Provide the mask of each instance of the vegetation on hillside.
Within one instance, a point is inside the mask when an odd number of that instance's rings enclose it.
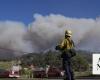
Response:
[[[22,65],[27,65],[25,66],[32,64],[36,65],[34,66],[46,67],[44,66],[49,65],[57,67],[61,67],[62,65],[61,60],[61,56],[60,58],[61,53],[59,52],[51,51],[49,51],[45,53],[41,52],[42,53],[32,53],[24,55],[20,58],[22,62]],[[85,58],[89,56],[85,56],[88,54],[89,55],[88,53],[85,53],[81,51],[77,51],[77,56],[75,56],[72,60],[72,65],[75,71],[84,71],[88,69],[89,68],[89,64],[91,61],[91,59]]]

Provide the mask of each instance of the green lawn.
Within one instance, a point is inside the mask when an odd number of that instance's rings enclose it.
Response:
[[[6,62],[0,61],[0,69],[10,69],[12,64],[11,62]]]

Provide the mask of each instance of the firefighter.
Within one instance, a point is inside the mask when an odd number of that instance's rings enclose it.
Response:
[[[72,39],[71,40],[72,32],[70,30],[66,30],[65,33],[65,37],[63,41],[58,45],[56,46],[56,50],[60,50],[62,52],[61,56],[62,60],[63,69],[65,72],[65,76],[64,80],[75,80],[74,77],[74,76],[71,64],[71,58],[76,55],[76,52],[74,48],[74,43]]]

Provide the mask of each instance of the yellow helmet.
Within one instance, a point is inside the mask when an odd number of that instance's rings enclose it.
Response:
[[[72,31],[68,30],[66,30],[65,33],[65,35],[71,37],[72,35]]]

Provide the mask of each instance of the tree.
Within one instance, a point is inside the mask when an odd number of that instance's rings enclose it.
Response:
[[[86,59],[80,55],[78,53],[72,60],[72,65],[75,71],[86,71],[89,67],[89,65]]]
[[[47,65],[49,65],[57,67],[61,67],[62,65],[62,61],[60,57],[60,54],[62,53],[53,51],[49,51],[45,53],[33,53],[25,55],[22,56],[22,61],[23,65],[26,65],[31,63],[37,66],[44,67]],[[72,65],[75,71],[83,71],[87,70],[89,66],[88,63],[86,56],[85,57],[79,53],[74,57],[73,57],[72,61]]]

